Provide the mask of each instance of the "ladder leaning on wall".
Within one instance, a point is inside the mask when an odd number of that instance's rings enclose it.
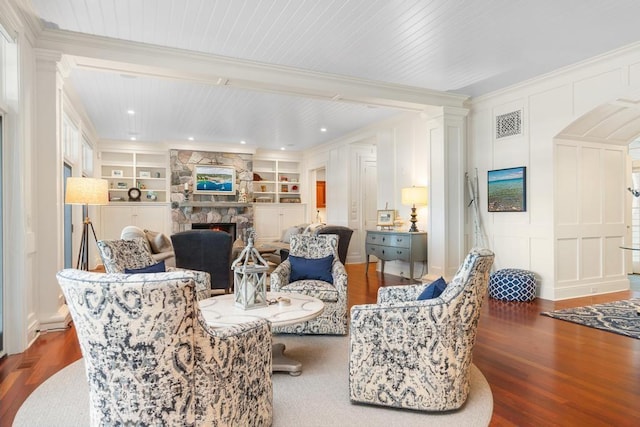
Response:
[[[471,208],[473,224],[473,245],[482,247],[489,248],[486,236],[482,227],[480,214],[478,204],[479,200],[478,193],[478,184],[477,169],[475,169],[475,175],[470,178],[469,173],[465,173],[465,178],[467,183],[467,187],[469,192],[470,202],[468,206]]]

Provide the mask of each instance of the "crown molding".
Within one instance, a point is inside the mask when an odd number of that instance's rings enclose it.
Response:
[[[325,100],[334,100],[420,112],[432,106],[462,107],[469,96],[414,87],[360,79],[346,76],[315,72],[296,68],[237,59],[204,53],[66,31],[44,28],[38,40],[38,47],[62,52],[74,56],[76,65],[81,68],[150,77],[179,79],[213,85],[222,85],[251,90],[306,97]]]

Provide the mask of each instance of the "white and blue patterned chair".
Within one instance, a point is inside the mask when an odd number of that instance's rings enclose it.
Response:
[[[302,323],[287,326],[273,327],[273,333],[321,334],[345,335],[347,331],[347,275],[344,265],[340,262],[337,249],[338,245],[338,235],[303,235],[291,235],[289,257],[285,260],[270,274],[270,289],[277,292],[286,292],[304,294],[318,298],[324,302],[325,306],[323,313],[315,319]],[[291,257],[317,260],[332,255],[331,271],[332,283],[321,280],[297,280],[290,283],[290,279],[292,271],[291,262]]]
[[[227,328],[211,328],[204,321],[197,305],[193,278],[181,271],[149,274],[104,274],[68,269],[57,274],[74,322],[85,364],[90,393],[90,425],[137,425],[268,426],[272,424],[272,336],[268,320],[259,320]]]
[[[416,300],[427,284],[389,287],[381,287],[378,292],[378,304],[352,306],[351,312],[349,383],[351,401],[355,402],[426,411],[445,411],[460,408],[466,400],[469,392],[470,368],[480,309],[487,291],[489,272],[495,256],[490,250],[475,248],[468,254],[455,276],[438,298],[425,300]]]
[[[97,244],[99,251],[106,273],[124,273],[126,269],[138,269],[148,267],[157,263],[158,261],[154,259],[143,238],[132,238],[130,239],[98,240]],[[197,296],[198,300],[204,299],[210,297],[212,292],[210,275],[206,272],[167,266],[165,271],[182,271],[192,276],[196,282]]]

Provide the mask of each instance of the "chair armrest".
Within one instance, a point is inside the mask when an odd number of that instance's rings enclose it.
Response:
[[[448,401],[458,402],[451,396],[461,396],[461,404],[466,398],[468,391],[464,386],[471,361],[474,334],[467,333],[461,325],[460,315],[454,315],[442,300],[437,299],[384,305],[370,305],[353,306],[351,311],[349,371],[350,399],[354,401],[381,404],[380,398],[387,402],[398,401],[394,406],[425,410],[448,410]],[[409,395],[402,394],[408,390],[413,392]]]
[[[216,328],[209,326],[198,310],[198,319],[194,367],[196,379],[195,395],[196,414],[201,414],[197,424],[212,425],[220,422],[220,414],[224,414],[224,418],[231,425],[272,425],[272,401],[273,397],[272,374],[272,336],[270,322],[262,319],[235,326]]]
[[[415,301],[428,284],[421,284],[401,286],[395,286],[381,287],[378,289],[377,302],[386,304],[391,303],[409,301]]]
[[[337,260],[332,264],[332,271],[333,283],[336,288],[340,294],[346,295],[347,290],[348,278],[345,266],[341,262]]]
[[[288,259],[281,262],[274,270],[270,276],[270,290],[276,292],[280,291],[280,288],[288,284],[291,272],[291,265]]]
[[[184,272],[189,276],[193,278],[195,283],[197,300],[206,299],[212,295],[211,283],[210,274],[207,272],[195,270],[179,268],[177,267],[166,267],[166,271],[169,272],[179,271]]]

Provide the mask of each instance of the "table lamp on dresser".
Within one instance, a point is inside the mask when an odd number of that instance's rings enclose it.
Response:
[[[410,218],[411,226],[408,232],[417,232],[419,231],[416,225],[417,219],[416,206],[423,206],[427,205],[427,201],[428,195],[427,187],[421,187],[413,186],[411,187],[403,188],[401,191],[401,201],[403,205],[408,205],[412,206],[411,211],[411,220]]]

